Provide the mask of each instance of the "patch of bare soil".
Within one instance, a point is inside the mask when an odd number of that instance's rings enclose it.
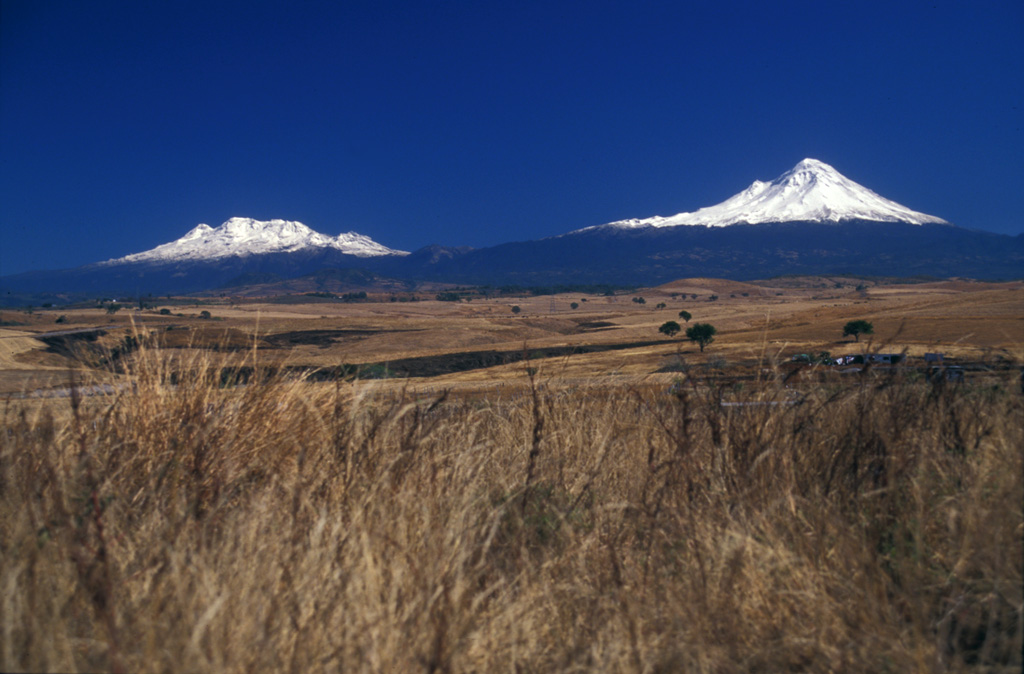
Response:
[[[578,324],[580,329],[588,331],[598,331],[617,327],[616,324],[608,321],[586,321]]]
[[[365,329],[332,329],[328,330],[312,330],[292,331],[269,335],[263,338],[263,343],[272,348],[289,348],[301,345],[312,345],[324,348],[330,347],[336,343],[383,333],[402,332],[409,332],[409,330]]]
[[[177,327],[171,326],[171,329],[165,329],[154,333],[154,343],[163,348],[188,348],[207,349],[217,351],[235,351],[253,348],[253,338],[247,333],[237,328],[225,327]]]
[[[389,372],[395,376],[406,377],[429,377],[514,363],[527,359],[539,360],[577,354],[597,353],[664,344],[664,340],[611,344],[600,344],[537,348],[503,351],[476,351],[396,360],[384,364]]]

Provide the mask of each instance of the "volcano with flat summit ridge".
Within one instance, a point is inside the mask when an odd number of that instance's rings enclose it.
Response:
[[[132,254],[102,263],[108,265],[143,262],[163,263],[181,261],[214,260],[222,258],[296,252],[306,250],[330,250],[358,257],[373,257],[383,255],[407,255],[407,252],[390,249],[361,234],[350,232],[333,237],[319,233],[300,222],[277,219],[261,221],[250,218],[234,217],[215,228],[201,223],[179,239],[140,253]]]
[[[316,231],[300,222],[277,219],[263,221],[235,216],[217,227],[199,224],[180,238],[149,250],[72,269],[26,273],[0,278],[0,287],[9,293],[62,293],[120,295],[191,293],[215,289],[241,276],[263,274],[283,278],[297,278],[323,269],[352,268],[368,268],[368,261],[380,258],[402,258],[410,253],[385,247],[362,234],[351,232],[330,236]]]

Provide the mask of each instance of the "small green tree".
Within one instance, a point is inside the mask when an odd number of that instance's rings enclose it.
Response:
[[[666,303],[662,302],[661,302],[656,305],[656,309],[663,309],[667,307]]]
[[[574,309],[572,310],[578,309],[579,305],[580,304],[576,302],[572,302],[570,305],[571,309]]]
[[[678,316],[688,323],[692,319],[692,314],[685,310],[679,312]]]
[[[119,311],[123,307],[119,304],[115,303],[111,303],[106,306],[106,314],[114,314]]]
[[[864,334],[869,335],[873,334],[873,325],[869,322],[861,319],[850,321],[843,327],[843,337],[851,335],[855,337],[855,341],[859,342],[859,335]]]
[[[676,321],[668,321],[659,326],[659,332],[664,334],[670,338],[681,331],[681,327]]]
[[[521,308],[517,305],[513,305],[511,308],[512,313],[514,314],[518,314],[521,312]]]
[[[705,346],[713,342],[717,330],[713,325],[705,323],[697,323],[686,330],[686,337],[690,340],[698,343],[701,352],[704,351]]]
[[[207,310],[203,310],[202,312],[201,310],[199,317],[202,319],[211,319],[212,317],[211,313]]]

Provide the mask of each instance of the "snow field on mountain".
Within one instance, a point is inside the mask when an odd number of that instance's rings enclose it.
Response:
[[[629,219],[598,226],[612,228],[667,227],[685,225],[697,225],[720,227],[742,223],[751,224],[799,221],[824,222],[838,222],[846,220],[860,220],[917,224],[935,223],[948,224],[943,219],[915,211],[885,198],[849,179],[824,162],[808,158],[771,182],[756,181],[743,191],[716,205],[667,217],[657,216],[644,219]],[[590,227],[580,231],[592,230],[596,227]]]
[[[318,232],[299,222],[277,219],[262,221],[248,218],[234,217],[215,228],[201,223],[179,239],[143,252],[108,261],[109,263],[194,261],[275,253],[285,253],[316,249],[332,249],[359,257],[370,257],[386,255],[406,255],[407,252],[390,249],[357,232],[343,233],[333,237]]]

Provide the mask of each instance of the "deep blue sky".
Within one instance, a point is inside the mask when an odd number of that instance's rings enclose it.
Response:
[[[542,237],[623,218],[673,214],[717,203],[759,179],[773,179],[805,157],[818,158],[889,199],[968,227],[1015,234],[1024,231],[1024,2],[730,2],[474,1],[223,2],[216,0],[2,0],[0,7],[0,273],[69,267],[135,252],[178,238],[201,221],[216,226],[233,215],[299,220],[326,234],[355,230],[389,246],[411,250],[430,243],[479,246]]]

